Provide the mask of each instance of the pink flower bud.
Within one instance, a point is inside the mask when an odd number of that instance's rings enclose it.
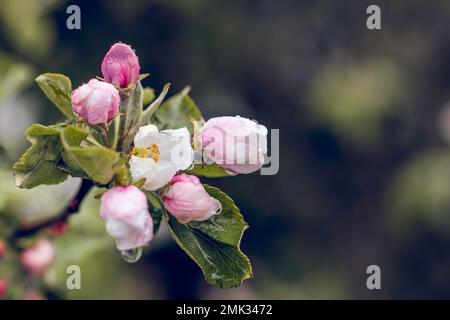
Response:
[[[217,199],[210,197],[197,177],[191,175],[181,174],[176,176],[171,180],[169,189],[163,197],[164,207],[181,223],[187,223],[192,220],[201,221],[207,220],[221,211],[221,204]]]
[[[118,90],[112,84],[95,79],[91,79],[88,83],[81,86],[72,92],[71,101],[74,112],[84,119],[88,123],[92,125],[106,123],[116,116],[119,110],[120,98]]]
[[[21,263],[29,273],[33,276],[38,277],[43,275],[52,265],[54,261],[55,252],[53,246],[47,239],[42,239],[37,242],[30,248],[24,251],[21,255]]]
[[[146,195],[135,186],[130,185],[128,186],[119,186],[111,189],[104,193],[101,199],[100,214],[106,223],[106,228],[109,234],[116,239],[116,245],[118,249],[122,251],[129,250],[141,247],[147,244],[153,237],[153,220],[149,213]]]
[[[0,258],[2,258],[4,256],[5,252],[6,251],[4,242],[0,240]]]
[[[221,117],[213,118],[207,121],[200,133],[196,138],[197,142],[202,146],[203,155],[206,159],[211,160],[215,163],[232,172],[237,173],[245,174],[254,172],[260,169],[264,163],[264,156],[267,152],[267,128],[251,120],[237,116],[233,117]]]
[[[5,298],[6,295],[8,290],[8,284],[7,280],[3,279],[0,278],[0,299]]]
[[[137,81],[140,73],[140,67],[138,58],[132,48],[128,45],[121,43],[117,43],[113,45],[105,56],[101,66],[101,70],[104,78],[106,81],[118,86],[125,88]]]

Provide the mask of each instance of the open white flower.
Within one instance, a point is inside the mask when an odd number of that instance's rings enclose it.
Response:
[[[129,162],[133,181],[137,181],[143,178],[147,178],[143,188],[149,191],[154,191],[166,185],[175,175],[180,170],[184,170],[189,168],[193,162],[194,152],[191,145],[190,136],[189,132],[186,127],[173,130],[163,130],[159,132],[155,125],[148,125],[140,128],[134,139],[134,149],[133,154]]]

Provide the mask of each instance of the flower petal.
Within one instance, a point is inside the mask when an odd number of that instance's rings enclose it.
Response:
[[[216,199],[212,197],[210,197],[211,203],[211,205],[209,209],[204,216],[196,219],[194,220],[199,221],[205,221],[218,214],[221,213],[222,209],[222,206],[220,202]]]
[[[192,148],[191,143],[190,134],[187,128],[183,127],[178,129],[172,130],[161,130],[161,138],[160,145],[158,145],[160,152],[161,158],[171,162],[171,163],[175,164],[178,170],[185,170],[191,166],[194,158],[194,151]]]
[[[147,148],[151,146],[152,144],[156,144],[159,140],[158,128],[155,125],[152,124],[140,127],[137,133],[134,138],[134,143],[135,147],[143,148]]]

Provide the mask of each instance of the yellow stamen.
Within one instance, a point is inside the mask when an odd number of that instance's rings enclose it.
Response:
[[[156,144],[152,144],[149,148],[133,148],[132,154],[138,157],[143,158],[151,158],[156,162],[158,162],[160,158],[160,153],[158,148]]]

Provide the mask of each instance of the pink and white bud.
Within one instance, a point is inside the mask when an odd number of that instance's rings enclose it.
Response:
[[[187,223],[193,220],[198,221],[204,221],[221,212],[221,203],[216,199],[210,196],[205,190],[199,179],[196,176],[181,174],[174,177],[170,182],[170,186],[167,192],[163,196],[164,207],[181,223]]]
[[[33,276],[38,277],[43,275],[52,265],[54,261],[55,254],[53,246],[49,240],[42,239],[37,242],[31,247],[25,250],[21,255],[21,263],[29,273]]]
[[[5,298],[8,290],[8,281],[0,278],[0,299],[1,299]]]
[[[113,45],[105,56],[101,66],[101,70],[104,78],[106,81],[123,88],[127,87],[138,80],[140,72],[139,60],[134,51],[130,46],[122,43],[117,43]]]
[[[109,122],[113,118],[115,117],[119,110],[120,98],[119,92],[112,84],[95,79],[91,79],[88,83],[81,86],[77,89],[73,91],[71,97],[72,107],[75,113],[85,120],[89,125],[95,125]]]
[[[246,174],[254,172],[260,169],[264,163],[264,155],[267,154],[267,128],[251,120],[238,116],[234,117],[226,116],[209,119],[204,125],[200,133],[196,138],[196,143],[201,145],[203,155],[208,161],[211,160],[218,165],[233,173]]]
[[[101,198],[100,215],[106,223],[107,232],[116,239],[116,245],[118,249],[122,251],[129,250],[141,247],[147,244],[153,239],[153,220],[148,210],[147,198],[145,194],[132,184],[128,186],[121,186],[115,187],[107,191]]]

